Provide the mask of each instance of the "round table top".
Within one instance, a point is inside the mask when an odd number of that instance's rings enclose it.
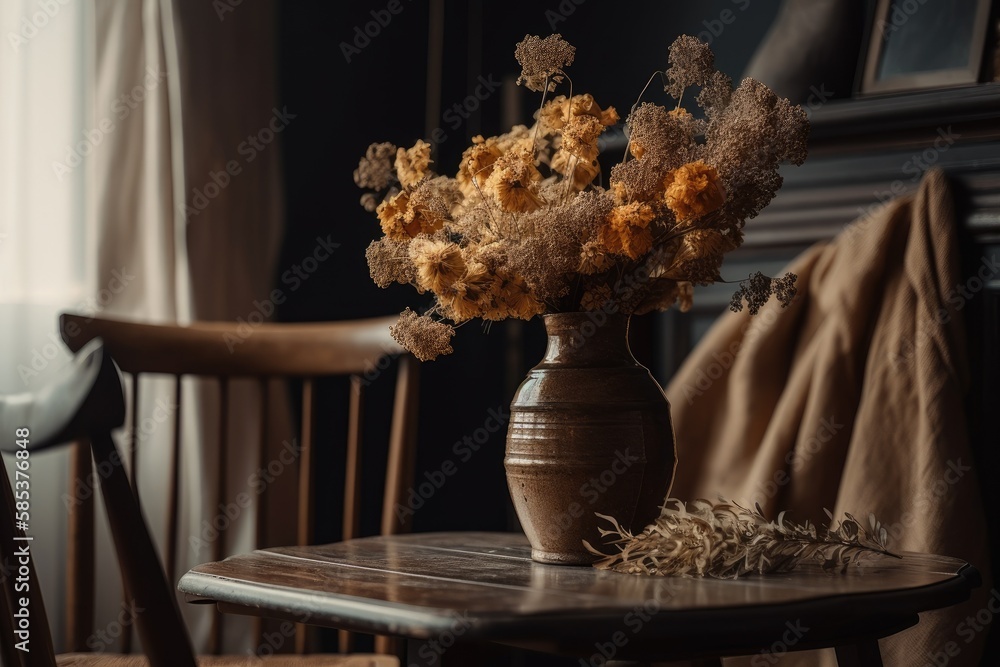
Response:
[[[619,657],[673,659],[702,655],[708,645],[715,656],[749,654],[791,637],[800,649],[825,647],[861,638],[883,638],[917,622],[917,613],[961,602],[980,581],[977,571],[961,559],[905,552],[902,559],[874,556],[842,573],[824,571],[817,562],[783,574],[754,575],[732,580],[638,576],[598,570],[585,566],[547,565],[531,561],[529,544],[521,534],[462,532],[362,538],[329,545],[267,549],[198,566],[182,577],[178,587],[193,602],[217,602],[222,610],[288,619],[344,629],[422,639],[458,632],[463,640],[486,640],[568,655],[588,655],[604,639],[623,646]]]

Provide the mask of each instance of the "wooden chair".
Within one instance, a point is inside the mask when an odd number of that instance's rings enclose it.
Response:
[[[391,508],[405,502],[404,495],[412,477],[415,434],[417,366],[387,334],[393,318],[322,324],[260,324],[248,333],[235,323],[199,323],[184,327],[143,324],[65,314],[61,319],[62,337],[74,352],[98,336],[122,370],[132,375],[130,403],[139,405],[140,377],[149,374],[174,375],[177,409],[174,413],[173,465],[169,471],[165,555],[168,581],[175,582],[181,481],[179,471],[182,376],[212,376],[218,380],[221,407],[219,441],[226,444],[227,405],[230,379],[253,378],[259,383],[262,407],[268,402],[269,378],[303,378],[302,419],[300,431],[298,544],[309,544],[313,514],[312,461],[314,449],[315,380],[323,376],[351,375],[343,533],[345,538],[359,536],[362,410],[365,383],[360,376],[374,368],[384,356],[400,354],[382,513],[382,535],[407,530],[409,526],[395,518]],[[80,651],[93,631],[94,569],[93,531],[94,513],[92,497],[80,497],[70,504],[69,526],[71,536],[67,578],[67,646]],[[90,453],[77,447],[71,465],[71,481],[91,475]],[[136,470],[141,447],[137,447],[139,411],[131,410],[130,469]],[[216,505],[225,502],[226,446],[219,447]],[[264,435],[268,429],[266,409],[259,410],[261,438],[256,451],[261,464],[266,465]],[[213,624],[211,653],[221,647],[222,625],[217,615]],[[259,547],[267,527],[264,512],[258,512],[256,532]],[[307,647],[302,625],[296,634],[296,649],[301,653]],[[211,558],[223,558],[223,540],[215,540]],[[352,636],[341,634],[341,651],[352,650]],[[381,637],[377,648],[386,652],[393,647]],[[130,651],[130,639],[123,630],[123,651]],[[132,478],[133,492],[139,493]]]
[[[13,454],[17,502],[4,463],[0,458],[0,562],[3,566],[0,588],[0,656],[8,667],[154,667],[235,666],[248,664],[248,656],[212,657],[196,661],[179,611],[173,585],[166,578],[111,433],[125,421],[125,405],[120,375],[100,340],[95,340],[83,347],[75,359],[54,382],[33,394],[0,397],[0,431],[11,435],[3,441],[3,449]],[[139,610],[134,622],[149,657],[94,654],[55,655],[50,629],[33,563],[30,504],[48,490],[37,477],[31,476],[31,458],[40,451],[75,440],[88,444],[93,456],[115,547],[126,589]],[[398,665],[395,658],[368,656],[280,656],[264,660],[271,667],[284,665],[303,667],[382,665]]]

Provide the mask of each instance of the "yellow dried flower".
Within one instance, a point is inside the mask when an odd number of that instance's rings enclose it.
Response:
[[[382,229],[386,236],[394,240],[403,241],[413,238],[420,234],[430,234],[443,228],[448,205],[433,189],[430,183],[426,183],[413,192],[403,191],[391,198],[382,202],[377,208],[376,213],[381,223]]]
[[[507,306],[509,315],[518,319],[527,320],[544,312],[544,304],[534,297],[531,293],[525,281],[519,277],[515,277],[511,280],[507,281],[501,293],[502,302]]]
[[[545,126],[554,130],[561,130],[573,116],[591,116],[600,121],[603,126],[610,126],[619,122],[619,115],[613,106],[603,109],[595,102],[593,96],[588,93],[574,96],[571,103],[565,95],[560,95],[545,103],[538,115],[538,119]]]
[[[484,299],[487,303],[482,318],[488,320],[497,321],[512,317],[526,320],[544,311],[544,306],[531,292],[525,280],[521,276],[505,273],[495,275],[493,280],[487,289]]]
[[[637,159],[641,159],[645,152],[645,149],[641,143],[635,140],[630,140],[628,146],[629,152]]]
[[[492,173],[487,181],[485,190],[491,193],[505,211],[524,213],[536,210],[546,203],[537,195],[537,184],[541,179],[541,175],[535,166],[531,148],[510,150],[494,162]]]
[[[408,222],[406,217],[409,207],[409,194],[403,191],[379,204],[376,210],[384,234],[391,239],[400,241],[415,237],[420,231],[420,223],[411,217]]]
[[[603,272],[610,268],[613,264],[612,260],[608,255],[605,247],[598,242],[592,240],[582,245],[580,259],[579,272],[584,275],[590,275]]]
[[[442,307],[443,314],[450,319],[458,323],[483,315],[489,303],[489,291],[495,278],[482,263],[472,260],[466,262],[466,269],[462,277],[445,287],[438,293],[438,300]]]
[[[608,217],[608,222],[612,228],[618,229],[622,229],[628,226],[636,226],[646,228],[655,217],[655,213],[653,209],[649,204],[641,202],[635,202],[614,207],[611,211]]]
[[[668,112],[668,116],[673,118],[682,122],[686,122],[690,121],[693,117],[689,111],[683,107],[677,107]]]
[[[532,130],[522,124],[513,127],[507,132],[496,137],[496,144],[502,153],[508,152],[516,148],[521,149],[532,149]]]
[[[613,181],[611,184],[611,191],[616,205],[628,203],[630,198],[626,184],[621,181]]]
[[[649,204],[638,202],[614,207],[608,217],[605,225],[600,229],[599,240],[612,254],[625,255],[632,259],[636,259],[652,249],[652,233],[648,226],[655,217],[655,212]]]
[[[601,121],[592,116],[584,115],[582,116],[573,116],[563,129],[563,136],[562,149],[582,160],[589,162],[597,158],[599,152],[597,141],[604,129]]]
[[[419,286],[438,294],[464,275],[466,268],[466,264],[459,246],[455,243],[426,238],[416,238],[409,244],[409,256],[416,270],[416,281]]]
[[[431,160],[431,144],[418,139],[412,148],[407,149],[399,148],[396,154],[395,167],[398,179],[405,188],[415,186],[428,174],[428,170]]]
[[[573,164],[573,187],[575,191],[580,191],[587,187],[596,177],[600,172],[600,166],[596,160],[587,161],[574,158],[571,154],[561,149],[556,151],[551,160],[550,166],[553,171],[569,177],[570,165]]]
[[[567,108],[569,103],[567,97],[563,95],[559,95],[545,103],[538,112],[537,117],[538,121],[546,128],[553,130],[559,130],[563,128],[569,115]]]
[[[504,154],[498,146],[495,138],[484,139],[481,134],[472,138],[473,145],[464,150],[461,161],[461,167],[458,177],[459,182],[474,180],[481,188],[492,173],[494,163]]]
[[[665,197],[667,205],[674,213],[679,222],[686,222],[699,218],[720,208],[725,201],[726,193],[716,168],[701,161],[696,161],[681,166],[668,175],[664,182],[666,186]]]

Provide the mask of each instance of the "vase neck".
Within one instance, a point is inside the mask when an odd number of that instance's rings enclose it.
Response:
[[[543,317],[549,341],[542,364],[566,364],[584,366],[634,365],[636,361],[632,355],[628,343],[628,316],[620,314],[607,314],[600,312],[549,313]]]

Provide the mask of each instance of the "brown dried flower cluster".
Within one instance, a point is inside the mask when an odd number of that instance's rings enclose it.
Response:
[[[736,313],[743,310],[743,301],[746,300],[748,312],[752,315],[756,315],[759,311],[769,300],[772,294],[784,308],[791,304],[797,293],[797,289],[795,285],[797,278],[795,274],[787,273],[780,278],[770,278],[759,271],[740,283],[739,289],[735,292],[729,308]]]
[[[366,190],[361,203],[377,215],[385,236],[371,245],[366,253],[373,280],[382,287],[401,282],[433,295],[434,302],[422,317],[407,310],[392,334],[424,360],[449,352],[453,326],[478,317],[486,321],[531,317],[546,312],[598,310],[636,314],[691,306],[694,286],[719,281],[723,255],[742,244],[742,226],[768,203],[780,186],[779,163],[804,161],[808,123],[804,112],[750,78],[733,91],[731,79],[714,70],[711,49],[695,38],[681,37],[670,47],[668,69],[659,73],[677,104],[670,108],[651,103],[635,103],[625,125],[629,151],[611,168],[606,183],[601,174],[600,138],[605,130],[621,121],[614,107],[601,105],[589,94],[550,95],[568,78],[564,70],[575,58],[575,49],[558,35],[546,37],[526,36],[514,53],[523,70],[517,82],[543,94],[533,127],[520,125],[496,137],[474,137],[452,177],[434,173],[431,145],[419,140],[410,148],[373,143],[355,171],[355,182]],[[734,299],[734,308],[746,301],[752,314],[774,294],[785,305],[794,297],[794,276],[774,280],[761,275],[745,281]],[[693,86],[701,90],[690,96],[705,113],[701,119],[679,104]]]
[[[396,341],[422,361],[432,360],[441,355],[449,354],[453,351],[449,341],[455,333],[453,328],[426,315],[419,315],[407,307],[400,315],[398,322],[390,327],[390,334]]]
[[[560,34],[553,34],[543,39],[537,36],[528,35],[515,47],[515,58],[522,67],[522,72],[517,81],[518,85],[524,83],[528,89],[537,92],[553,92],[557,84],[563,81],[562,68],[571,65],[575,57],[575,48],[563,39]]]
[[[843,571],[863,558],[879,555],[901,558],[888,550],[886,529],[870,514],[867,526],[848,513],[840,523],[826,510],[831,523],[822,533],[810,522],[799,524],[786,520],[782,511],[774,522],[766,519],[759,505],[751,509],[723,499],[716,503],[705,500],[695,500],[686,504],[679,500],[667,499],[662,509],[660,517],[637,535],[633,535],[612,517],[597,515],[610,523],[611,530],[600,529],[602,537],[613,537],[608,544],[616,547],[617,553],[608,555],[583,542],[594,555],[602,557],[594,567],[626,573],[665,576],[705,576],[732,580],[749,573],[785,572],[808,563],[820,564],[824,569]]]

